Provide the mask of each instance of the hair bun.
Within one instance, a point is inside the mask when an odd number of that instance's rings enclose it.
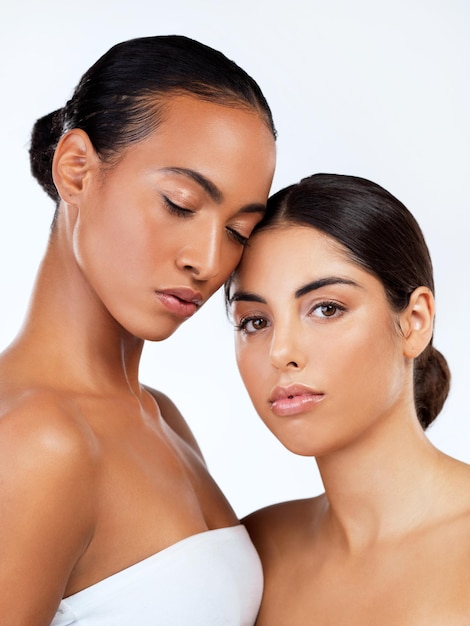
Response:
[[[36,179],[49,196],[57,203],[60,199],[52,177],[52,162],[56,146],[62,134],[63,120],[63,109],[59,109],[51,113],[38,119],[35,124],[32,131],[29,151],[31,172]]]
[[[418,417],[423,429],[426,429],[435,419],[440,412],[449,393],[451,374],[446,360],[442,354],[430,344],[423,353],[415,360],[414,373],[414,379],[415,401]]]

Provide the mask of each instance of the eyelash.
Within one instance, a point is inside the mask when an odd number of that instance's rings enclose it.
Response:
[[[251,331],[247,331],[246,328],[247,324],[251,322],[258,321],[262,320],[267,322],[266,318],[265,318],[261,316],[249,316],[241,319],[239,323],[234,326],[235,330],[236,331],[240,332],[244,332],[247,334],[252,334],[258,331],[255,330]]]
[[[329,307],[334,309],[335,313],[330,316],[326,315],[321,317],[324,319],[335,319],[341,316],[346,310],[347,308],[333,301],[324,301],[315,304],[309,311],[309,315],[313,314],[317,311]],[[261,316],[253,315],[241,319],[239,323],[234,326],[235,330],[239,332],[243,332],[247,334],[254,334],[265,328],[265,327],[261,329],[248,331],[246,328],[250,322],[261,321],[268,323],[267,318]]]
[[[339,314],[335,314],[328,316],[329,315],[321,316],[325,319],[336,318],[340,316],[341,314],[345,312],[346,308],[334,301],[324,301],[315,304],[311,309],[309,315],[313,314],[315,311],[326,308],[331,308],[335,309],[335,313]]]
[[[247,243],[248,239],[249,238],[242,235],[237,231],[231,228],[227,228],[227,231],[229,235],[234,241],[244,247]]]
[[[176,204],[170,200],[167,196],[163,195],[164,202],[166,206],[170,213],[179,217],[186,219],[190,218],[196,213],[192,210],[184,208]],[[244,236],[233,228],[227,227],[227,232],[230,238],[238,244],[242,246],[245,246],[249,238]]]
[[[163,195],[163,199],[166,206],[170,213],[179,217],[186,218],[190,218],[195,212],[189,209],[186,209],[176,204],[170,200],[167,196]]]

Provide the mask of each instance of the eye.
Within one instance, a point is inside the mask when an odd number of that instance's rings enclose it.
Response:
[[[227,231],[229,235],[229,237],[242,246],[245,246],[248,240],[248,237],[244,236],[236,230],[230,227],[227,227]]]
[[[167,196],[163,195],[163,199],[166,207],[171,214],[179,217],[186,218],[191,218],[194,213],[194,211],[180,206],[171,201]]]
[[[326,318],[336,318],[341,316],[345,311],[345,307],[335,302],[331,301],[323,301],[325,302],[316,303],[309,314],[313,315],[313,316],[325,319]]]
[[[262,330],[268,327],[269,323],[267,319],[259,316],[249,316],[241,319],[239,324],[235,326],[235,330],[241,332],[248,334],[252,334]]]

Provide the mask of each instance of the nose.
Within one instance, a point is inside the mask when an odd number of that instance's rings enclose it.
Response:
[[[176,261],[178,268],[183,271],[191,273],[197,280],[206,281],[214,278],[220,273],[222,254],[222,234],[218,225],[213,225],[209,228],[201,228],[195,227],[190,241],[179,250]]]
[[[304,350],[301,345],[300,334],[294,326],[289,325],[280,329],[278,328],[273,334],[270,350],[270,356],[272,364],[275,368],[282,371],[287,370],[304,369],[306,362],[306,355]]]

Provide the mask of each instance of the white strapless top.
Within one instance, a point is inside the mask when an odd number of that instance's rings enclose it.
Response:
[[[50,626],[254,626],[261,600],[263,579],[260,560],[244,526],[239,525],[204,532],[188,537],[145,559],[85,589],[62,600]]]

